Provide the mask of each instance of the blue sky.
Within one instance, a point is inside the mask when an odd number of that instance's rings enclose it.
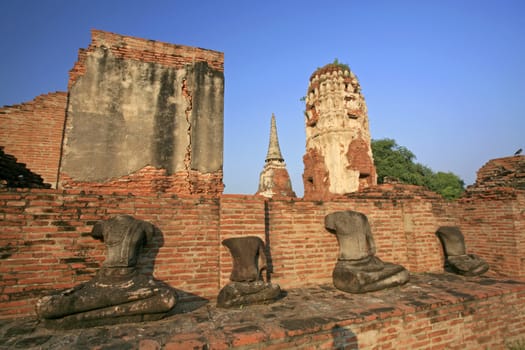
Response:
[[[275,112],[281,148],[296,193],[302,196],[302,157],[305,151],[304,103],[299,100],[306,92],[309,77],[314,70],[336,59],[348,64],[359,79],[368,107],[372,138],[392,138],[412,151],[419,162],[437,171],[453,171],[468,184],[474,182],[477,170],[489,159],[512,155],[519,148],[525,147],[525,0],[356,1],[252,1],[155,1],[92,0],[88,1],[36,0],[5,0],[0,2],[0,83],[0,106],[21,103],[47,92],[66,91],[69,71],[77,59],[78,49],[89,46],[91,28],[149,39],[216,50],[225,52],[225,127],[224,180],[227,193],[255,193],[267,150],[271,115]]]

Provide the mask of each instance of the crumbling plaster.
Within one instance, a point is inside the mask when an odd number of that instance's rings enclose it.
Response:
[[[78,181],[102,181],[130,174],[148,165],[166,169],[169,174],[177,172],[195,170],[206,173],[222,170],[223,151],[223,101],[224,79],[223,73],[210,68],[206,62],[199,62],[181,67],[170,67],[155,63],[116,57],[107,47],[95,47],[85,59],[86,71],[71,87],[70,91],[61,172]]]
[[[306,109],[305,113],[306,137],[305,174],[312,172],[307,168],[311,162],[307,160],[308,154],[314,151],[323,159],[328,179],[316,179],[310,177],[310,181],[318,182],[314,186],[319,189],[325,184],[329,187],[313,196],[320,195],[322,191],[334,194],[344,194],[358,191],[360,188],[376,184],[376,176],[370,144],[371,140],[369,128],[366,104],[356,76],[349,70],[344,68],[340,65],[330,64],[316,71],[311,77],[306,98]],[[351,163],[354,158],[350,146],[363,143],[368,146],[360,149],[363,154],[359,156],[361,165],[367,163],[369,169],[364,169],[360,165]],[[310,196],[307,187],[314,188],[305,182],[305,197]],[[368,162],[363,162],[363,158],[369,158]],[[364,182],[362,178],[370,178]]]

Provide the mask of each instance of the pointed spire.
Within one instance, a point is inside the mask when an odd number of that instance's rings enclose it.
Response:
[[[296,197],[291,184],[290,177],[286,169],[286,165],[282,156],[279,145],[275,117],[273,113],[272,113],[269,145],[264,167],[260,175],[258,191],[255,193],[268,198],[277,197]]]
[[[282,156],[279,144],[277,133],[276,123],[274,114],[272,113],[271,123],[270,136],[268,151],[266,158],[266,162],[268,162],[272,160],[284,161],[283,157]]]

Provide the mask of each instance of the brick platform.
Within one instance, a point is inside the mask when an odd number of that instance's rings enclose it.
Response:
[[[26,348],[59,349],[194,349],[365,349],[505,349],[507,345],[525,339],[525,281],[486,277],[466,278],[449,274],[417,274],[411,276],[411,281],[404,286],[362,295],[353,295],[338,291],[330,285],[288,290],[287,295],[276,303],[229,310],[217,309],[212,301],[197,298],[192,302],[177,306],[177,312],[161,321],[66,331],[52,331],[42,328],[34,319],[0,320],[0,349]]]

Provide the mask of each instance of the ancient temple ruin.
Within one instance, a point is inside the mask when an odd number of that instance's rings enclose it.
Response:
[[[312,199],[322,199],[353,192],[372,186],[378,183],[371,148],[371,141],[366,103],[362,94],[360,85],[355,74],[344,64],[332,63],[316,70],[311,76],[305,100],[306,104],[305,118],[306,128],[306,152],[303,158],[304,164],[303,180],[304,184],[304,197]]]
[[[78,60],[70,72],[68,94],[58,93],[40,96],[30,103],[5,108],[1,111],[5,118],[5,130],[13,132],[0,135],[0,145],[5,145],[5,152],[13,155],[26,164],[35,172],[45,174],[44,180],[56,188],[93,189],[122,192],[139,192],[220,195],[223,188],[224,53],[215,51],[136,38],[93,29],[91,42],[87,48],[79,50]],[[33,139],[28,130],[16,133],[21,117],[30,129],[38,129],[43,136],[35,136],[36,145],[29,145],[23,140]],[[46,163],[41,158],[42,149],[47,153]]]
[[[471,186],[469,186],[468,191],[476,191],[485,190],[493,188],[504,187],[514,188],[522,190],[525,190],[525,156],[518,155],[508,157],[500,158],[490,160],[479,169],[477,173],[477,177],[475,183]]]
[[[270,198],[274,197],[294,197],[296,196],[293,190],[289,174],[286,168],[286,165],[279,146],[275,117],[272,113],[269,144],[264,167],[260,175],[257,194]]]
[[[450,202],[426,188],[398,183],[377,184],[371,151],[366,105],[356,77],[345,65],[330,64],[313,73],[306,98],[306,153],[304,157],[305,198],[293,198],[287,185],[277,192],[277,172],[285,169],[273,121],[268,152],[262,176],[270,175],[272,196],[264,185],[258,194],[224,194],[222,177],[223,83],[223,53],[93,30],[89,48],[81,50],[70,76],[69,91],[40,95],[32,101],[0,108],[0,144],[11,179],[30,178],[28,182],[0,182],[0,319],[9,319],[0,325],[0,343],[7,338],[12,348],[30,347],[26,341],[53,349],[52,336],[35,335],[39,327],[31,324],[9,328],[13,318],[58,317],[43,298],[60,290],[58,303],[76,299],[75,287],[104,283],[106,271],[133,271],[133,279],[124,273],[125,285],[151,286],[144,291],[153,295],[128,305],[117,292],[108,307],[121,311],[120,303],[139,308],[161,295],[161,310],[149,309],[164,315],[175,300],[182,313],[168,312],[165,324],[177,329],[153,339],[140,339],[140,348],[237,347],[248,349],[267,347],[291,348],[307,344],[319,348],[365,348],[424,349],[429,347],[471,349],[502,348],[507,341],[521,340],[525,331],[525,275],[523,155],[489,161],[478,173],[478,180],[457,200]],[[154,225],[156,234],[144,242],[142,254],[125,266],[105,266],[105,246],[92,238],[101,237],[96,225],[124,214]],[[369,235],[343,230],[326,216],[351,210],[366,216]],[[491,267],[480,277],[445,273],[445,265],[463,263],[476,255]],[[237,308],[219,311],[215,304],[220,293],[245,297],[230,288],[232,283],[246,291],[248,301],[275,302],[269,305],[249,305],[243,301]],[[461,233],[462,250],[453,251],[441,245],[436,233],[442,227],[456,227]],[[390,288],[372,292],[373,296],[350,295],[337,289],[355,275],[364,277],[353,290],[366,292],[386,280]],[[238,274],[237,253],[246,250],[248,259],[265,258],[265,264],[253,263],[247,277]],[[247,236],[253,244],[250,249],[227,247]],[[119,326],[122,339],[140,338],[128,330],[138,327]],[[253,307],[260,323],[248,324],[245,310]],[[224,323],[225,316],[236,315],[236,322]],[[148,325],[155,335],[160,324]],[[148,229],[132,237],[148,236]],[[250,292],[266,292],[254,299]]]

